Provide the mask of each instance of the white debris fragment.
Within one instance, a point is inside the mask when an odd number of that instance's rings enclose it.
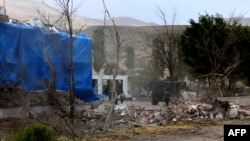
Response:
[[[155,114],[154,112],[154,116],[155,120],[160,121],[162,120],[162,117],[160,112],[156,112]]]
[[[233,119],[237,118],[239,113],[238,112],[239,106],[232,103],[230,103],[230,108],[228,114],[228,118]]]
[[[127,105],[123,103],[122,104],[116,105],[115,106],[115,110],[119,110],[117,109],[122,110],[127,108]]]
[[[178,120],[175,118],[173,118],[172,121],[175,122]]]
[[[223,119],[224,117],[222,113],[221,112],[215,115],[215,119]]]
[[[196,100],[197,98],[197,93],[196,92],[188,91],[181,90],[181,92],[180,92],[183,99],[186,100]]]

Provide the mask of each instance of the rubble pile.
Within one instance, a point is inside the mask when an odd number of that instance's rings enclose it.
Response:
[[[163,111],[164,115],[165,115],[165,119],[166,119],[169,121],[174,121],[174,122],[182,120],[192,120],[205,119],[209,119],[208,114],[212,106],[207,104],[197,102],[187,101],[176,101],[172,103],[168,106],[166,110]]]
[[[159,123],[163,121],[163,117],[161,113],[162,110],[160,109],[154,109],[138,106],[133,105],[133,104],[130,106],[126,106],[123,104],[122,108],[118,108],[121,106],[117,106],[115,114],[117,120],[118,119],[119,121],[123,120],[126,121],[131,124],[140,126],[153,125],[158,125]]]
[[[153,126],[164,125],[180,121],[197,121],[206,120],[229,119],[241,119],[250,118],[250,106],[239,106],[229,102],[216,99],[210,104],[193,101],[184,101],[178,100],[174,101],[168,106],[159,105],[154,108],[149,108],[141,106],[137,106],[133,104],[129,105],[124,104],[115,105],[115,110],[114,117],[115,125],[123,126],[131,126],[129,125],[138,126]],[[106,116],[111,108],[111,104],[107,102],[103,102],[98,106],[96,106],[97,108],[85,111],[83,114],[84,118],[83,120],[87,121],[92,126],[97,125],[100,129],[104,126],[100,124],[104,124],[103,122]],[[99,124],[96,124],[97,120]]]

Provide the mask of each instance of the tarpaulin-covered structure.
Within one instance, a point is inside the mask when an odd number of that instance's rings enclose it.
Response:
[[[69,91],[69,71],[70,49],[69,44],[70,38],[68,34],[63,32],[56,33],[31,26],[25,26],[0,22],[0,87],[18,86],[24,88],[29,91],[39,90],[43,90],[48,87],[45,82],[52,82],[56,79],[56,90]],[[86,34],[79,34],[77,35],[73,35],[73,58],[76,93],[76,97],[85,101],[93,101],[99,99],[94,93],[92,87],[92,41]],[[56,70],[53,72],[51,68]]]

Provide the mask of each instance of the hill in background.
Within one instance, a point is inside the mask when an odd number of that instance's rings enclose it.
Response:
[[[157,33],[161,31],[160,27],[155,24],[151,23],[147,23],[139,20],[128,17],[115,17],[115,21],[121,35],[121,39],[124,40],[121,49],[121,62],[120,66],[125,69],[125,63],[126,57],[125,48],[129,46],[133,47],[135,51],[135,62],[138,67],[142,67],[146,64],[149,59],[150,51],[150,45],[153,38]],[[6,1],[6,8],[7,14],[10,18],[17,19],[20,21],[27,21],[33,18],[39,18],[43,15],[48,15],[52,23],[56,18],[60,16],[60,14],[58,11],[42,2],[37,2],[34,0],[12,0],[10,1]],[[86,17],[76,16],[74,23],[74,28],[79,28],[80,26],[84,26],[83,32],[93,38],[93,31],[98,27],[103,26],[103,19],[95,19]],[[112,38],[112,31],[114,34],[114,30],[110,21],[107,21],[105,31],[106,34],[105,37],[106,38],[105,43],[107,58],[110,62],[115,61],[115,49],[114,38]]]
[[[152,40],[160,34],[164,34],[163,33],[166,27],[160,26],[118,26],[118,29],[121,37],[120,37],[123,41],[120,50],[121,51],[120,58],[121,59],[120,66],[122,69],[126,69],[125,63],[126,57],[125,49],[129,46],[133,47],[135,52],[135,64],[137,68],[141,68],[145,66],[148,62],[150,58],[151,53]],[[107,59],[110,62],[115,62],[116,56],[116,50],[114,35],[114,28],[111,26],[107,26],[103,29],[105,29],[105,42],[104,46],[106,51]],[[96,28],[104,28],[101,26],[90,26],[92,27],[87,27],[83,32],[91,37],[93,37],[94,31]],[[181,32],[185,30],[187,26],[175,26],[174,29],[175,32]]]
[[[9,0],[5,1],[6,13],[10,18],[15,19],[22,21],[27,21],[31,19],[32,18],[40,18],[42,15],[49,16],[51,21],[49,22],[53,23],[56,18],[60,17],[60,13],[55,9],[42,2],[41,2],[34,0]],[[157,25],[152,23],[147,23],[139,20],[128,17],[115,17],[114,19],[117,25],[122,26],[146,26]],[[81,25],[88,26],[95,26],[102,25],[104,24],[103,19],[95,19],[90,17],[76,16],[74,20],[74,26],[83,26]],[[107,19],[106,25],[111,25],[112,23],[108,20]],[[39,10],[40,14],[38,12]]]
[[[31,19],[32,18],[38,18],[42,15],[49,16],[52,23],[53,23],[53,19],[54,20],[60,16],[60,14],[57,10],[42,2],[35,0],[6,0],[5,2],[5,6],[7,10],[7,14],[10,18],[17,19],[21,21],[27,21]],[[129,17],[114,17],[115,21],[118,26],[158,26],[157,24],[153,23],[149,23],[136,19]],[[74,20],[74,26],[80,26],[84,25],[85,27],[92,26],[99,26],[104,24],[103,19],[95,19],[90,17],[76,16]],[[242,18],[240,22],[244,25],[250,25],[250,18]],[[111,21],[107,21],[105,25],[111,25]],[[38,10],[40,11],[40,15],[38,14]],[[1,7],[3,3],[3,1],[0,5]],[[224,19],[228,20],[228,17]]]
[[[116,17],[115,21],[121,35],[121,40],[125,40],[124,41],[121,48],[121,62],[120,66],[126,70],[125,64],[126,56],[125,52],[125,48],[129,46],[133,47],[135,51],[135,63],[138,68],[143,67],[148,62],[150,54],[150,46],[153,38],[158,34],[162,32],[162,27],[152,23],[148,23],[135,19],[128,17]],[[42,2],[38,2],[35,0],[7,0],[5,3],[7,14],[10,18],[17,19],[24,22],[29,20],[32,18],[39,18],[43,15],[50,18],[52,24],[61,14],[55,9]],[[95,19],[87,17],[77,16],[76,15],[73,25],[75,29],[79,29],[80,27],[84,26],[83,32],[93,38],[93,32],[96,28],[104,25],[103,19]],[[111,21],[106,22],[107,27],[105,29],[105,43],[107,58],[110,61],[115,61],[115,46],[114,42],[115,40],[112,35],[114,33]],[[243,25],[250,25],[250,18],[243,18],[241,21]],[[181,26],[177,25],[179,26],[175,26],[175,30],[183,31],[187,26]],[[37,12],[40,11],[40,14]]]

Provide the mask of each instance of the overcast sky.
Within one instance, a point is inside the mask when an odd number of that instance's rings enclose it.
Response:
[[[166,14],[167,22],[170,23],[173,21],[173,16],[176,12],[175,24],[189,24],[189,20],[193,18],[196,22],[200,14],[201,15],[207,14],[211,15],[215,15],[216,13],[221,14],[224,18],[228,18],[233,12],[235,16],[243,15],[245,17],[250,17],[250,0],[105,0],[106,5],[112,17],[117,17],[124,16],[134,18],[148,23],[153,22],[158,24],[162,24],[163,22],[159,15],[159,8]],[[74,3],[81,3],[81,7],[78,10],[78,15],[85,16],[90,18],[103,19],[104,15],[103,0],[74,0]],[[49,2],[54,0],[44,0]],[[51,7],[54,5],[50,3]]]

